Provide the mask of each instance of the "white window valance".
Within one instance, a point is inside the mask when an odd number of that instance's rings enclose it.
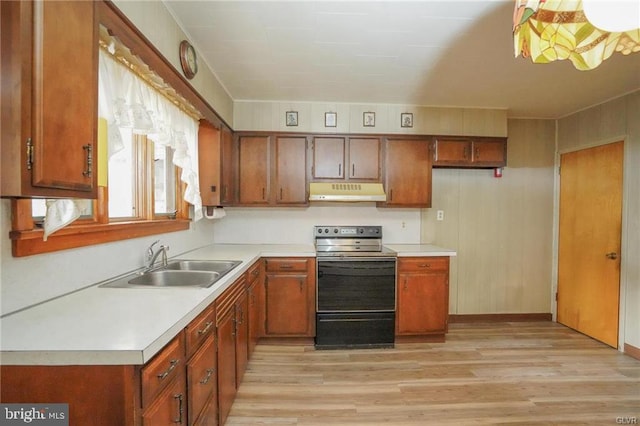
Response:
[[[183,111],[130,70],[101,49],[99,64],[99,116],[107,120],[108,152],[110,156],[122,149],[123,145],[120,128],[129,128],[135,133],[145,135],[155,143],[168,146],[174,151],[172,163],[181,168],[181,181],[187,184],[183,199],[194,206],[194,220],[202,219],[202,204],[199,187],[198,152],[197,148],[198,122]]]

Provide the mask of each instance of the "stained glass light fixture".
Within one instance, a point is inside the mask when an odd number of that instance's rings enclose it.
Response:
[[[570,60],[575,67],[580,70],[594,69],[616,52],[628,55],[640,51],[640,0],[605,1],[601,0],[516,0],[513,21],[513,28],[515,56],[530,57],[534,63],[547,63],[558,60]],[[612,13],[604,14],[603,8]]]

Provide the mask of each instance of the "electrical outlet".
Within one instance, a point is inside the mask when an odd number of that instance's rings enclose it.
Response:
[[[436,219],[439,221],[443,221],[444,219],[444,211],[442,210],[438,210],[437,213]]]
[[[406,224],[405,221],[402,221],[401,223],[401,227],[402,229],[406,228]]]

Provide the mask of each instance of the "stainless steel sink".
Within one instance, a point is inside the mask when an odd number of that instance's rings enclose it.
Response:
[[[178,287],[210,287],[221,278],[241,263],[241,261],[211,260],[213,261],[195,260],[174,260],[169,262],[167,266],[161,267],[139,274],[131,275],[103,284],[99,287],[133,288],[155,288]]]
[[[227,261],[217,260],[213,261],[197,260],[174,260],[169,262],[167,266],[162,269],[169,270],[192,271],[208,271],[217,272],[221,274],[227,273],[241,263],[240,261]]]
[[[145,273],[134,278],[128,281],[130,285],[137,285],[159,287],[207,287],[213,284],[220,278],[221,274],[216,272],[196,271],[179,271],[162,269]]]

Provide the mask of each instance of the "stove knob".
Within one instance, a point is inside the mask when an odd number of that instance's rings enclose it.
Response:
[[[328,233],[329,231],[329,229],[327,228],[325,228],[325,233]]]
[[[337,234],[339,232],[338,228],[334,228],[333,232],[335,233],[333,234]]]
[[[358,233],[363,234],[364,232],[364,228],[359,228],[358,231]]]

